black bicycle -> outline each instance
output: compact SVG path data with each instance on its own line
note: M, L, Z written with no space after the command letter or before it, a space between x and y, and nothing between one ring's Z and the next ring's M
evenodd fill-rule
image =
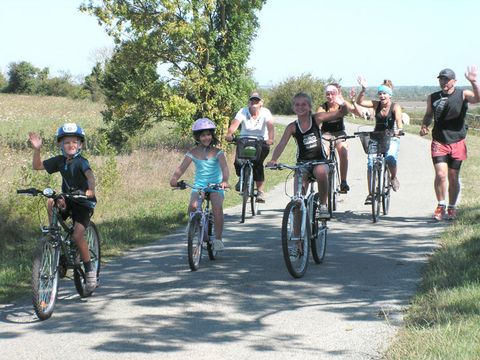
M322 139L329 142L329 146L328 163L329 167L328 186L328 200L327 204L330 217L333 217L333 212L337 210L338 195L342 193L340 188L341 182L339 168L339 164L336 152L336 142L349 139L357 137L354 135L351 136L347 135L334 136L332 135L328 137L322 137Z
M365 153L370 155L374 155L373 159L373 163L371 167L368 171L369 187L372 201L371 204L372 220L375 224L379 219L381 207L383 215L387 215L389 210L392 186L391 183L391 176L389 168L386 163L385 155L389 150L391 138L395 136L404 136L403 132L396 134L391 130L383 131L365 131L355 132L354 134L360 137Z
M187 237L188 259L189 265L192 271L199 270L203 249L206 249L210 260L216 260L217 252L214 247L214 240L212 236L214 228L214 218L210 208L210 192L206 190L216 190L220 189L220 184L209 184L205 187L197 187L180 180L177 184L177 188L182 190L188 188L186 187L193 189L198 194L196 210L190 213L187 228Z
M73 278L77 292L83 298L89 296L93 293L86 290L86 276L79 251L72 237L74 224L70 221L64 221L61 215L61 211L57 204L57 200L61 198L70 198L74 200L87 197L78 191L70 194L55 193L55 191L49 188L42 190L30 188L17 190L18 194L34 196L40 195L54 200L53 210L50 225L42 228L42 234L33 257L32 275L33 307L39 319L44 320L48 319L53 313L58 293L59 279L64 278L67 274L68 269L73 269ZM86 229L85 236L88 245L92 266L96 274L98 284L101 262L100 237L95 224L91 221Z
M244 223L247 211L247 205L250 201L250 208L252 216L260 214L258 207L257 197L258 193L255 182L253 178L253 161L260 157L262 149L262 145L264 142L263 138L245 137L235 137L232 141L236 143L237 149L237 158L243 162L240 171L239 181L240 187L238 190L242 197L242 204L241 223Z
M304 196L303 181L304 173L310 173L312 167L321 164L326 164L326 161L312 161L310 162L303 162L296 165L278 164L268 168L273 170L280 169L289 169L294 171L297 182L297 187L294 194L284 210L281 233L282 239L282 247L284 259L288 270L291 275L296 278L300 278L305 274L308 265L309 249L310 245L314 261L318 264L322 263L325 257L327 242L327 219L319 217L318 211L319 205L319 194L313 189L317 180L310 175L309 179L308 194Z

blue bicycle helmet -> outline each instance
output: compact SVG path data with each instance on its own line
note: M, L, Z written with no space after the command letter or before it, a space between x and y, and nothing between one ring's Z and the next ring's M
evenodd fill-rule
M81 139L82 142L86 141L85 140L85 133L83 129L75 123L66 123L59 127L56 134L57 140L58 143L63 137L68 136L75 136Z

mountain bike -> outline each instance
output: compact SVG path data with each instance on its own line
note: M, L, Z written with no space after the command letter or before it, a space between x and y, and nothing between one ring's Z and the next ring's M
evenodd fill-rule
M39 189L31 188L17 190L18 194L34 196L40 195L54 200L50 225L42 227L42 235L39 241L33 259L32 274L33 308L39 319L45 320L51 317L55 307L60 279L66 277L68 269L73 269L73 279L77 292L82 298L90 296L93 292L87 292L85 284L85 272L79 251L72 237L74 224L70 221L64 221L61 215L61 210L56 203L59 198L69 198L73 200L81 198L87 199L85 195L79 192L67 193L56 193L51 188ZM87 242L93 270L96 272L98 284L101 264L100 236L95 225L91 220L85 231L85 238Z
M333 217L333 212L337 210L337 206L338 196L342 193L340 189L341 182L339 168L339 164L336 152L336 141L351 139L356 137L355 135L351 136L346 135L342 135L338 136L331 135L328 137L322 137L322 139L329 142L329 146L328 163L329 167L328 188L328 200L327 204L330 217Z
M236 143L237 151L237 158L243 162L240 171L239 181L240 187L238 190L242 197L242 210L240 223L244 224L247 210L247 203L250 202L250 208L252 216L259 214L257 198L258 191L257 191L255 182L253 178L253 161L258 159L260 157L262 150L262 145L264 142L264 138L244 137L235 137L232 142Z
M375 224L379 219L381 207L383 215L387 215L389 211L392 186L391 183L391 176L389 168L386 163L385 155L388 151L391 137L396 136L404 136L403 132L396 135L390 129L385 131L364 131L356 132L353 134L359 136L365 151L367 155L373 155L373 163L371 167L368 171L369 184L369 188L371 192L372 200L372 220Z
M207 249L209 260L216 260L217 252L214 247L214 239L212 238L214 226L214 218L210 208L210 193L208 190L220 190L220 184L210 184L205 187L197 187L183 181L179 181L177 184L178 189L186 189L187 187L192 189L198 194L196 210L190 213L187 228L188 261L191 270L195 271L199 269L202 256L202 250Z
M314 161L310 162L303 162L296 165L278 164L268 168L273 170L278 169L289 169L293 171L297 180L297 187L294 194L284 210L281 229L283 257L289 272L294 278L298 278L303 277L307 269L309 253L309 246L311 246L312 255L316 263L319 264L323 262L325 256L327 243L327 219L319 218L318 214L319 202L319 197L314 188L316 180L311 174L311 170L315 165L326 164L326 161ZM305 173L309 174L308 194L304 195L303 188L303 178Z

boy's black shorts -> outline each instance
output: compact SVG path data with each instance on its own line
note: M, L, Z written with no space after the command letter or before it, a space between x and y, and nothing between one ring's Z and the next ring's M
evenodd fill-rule
M89 225L91 216L93 215L93 209L87 207L79 204L70 199L66 198L66 209L62 213L62 217L64 221L69 217L71 217L74 223L77 222L81 224L86 228Z

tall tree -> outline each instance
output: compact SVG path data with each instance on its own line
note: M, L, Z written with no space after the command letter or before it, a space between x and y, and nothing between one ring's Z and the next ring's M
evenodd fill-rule
M104 118L115 130L119 140L139 130L148 128L154 122L167 119L174 120L181 130L186 131L196 117L210 117L223 129L228 125L228 121L234 113L244 102L246 95L254 86L247 64L252 42L258 28L257 13L267 0L106 0L100 1L90 0L83 3L80 9L95 15L99 21L114 38L117 45L115 53L107 66L102 84L106 90L107 106Z

